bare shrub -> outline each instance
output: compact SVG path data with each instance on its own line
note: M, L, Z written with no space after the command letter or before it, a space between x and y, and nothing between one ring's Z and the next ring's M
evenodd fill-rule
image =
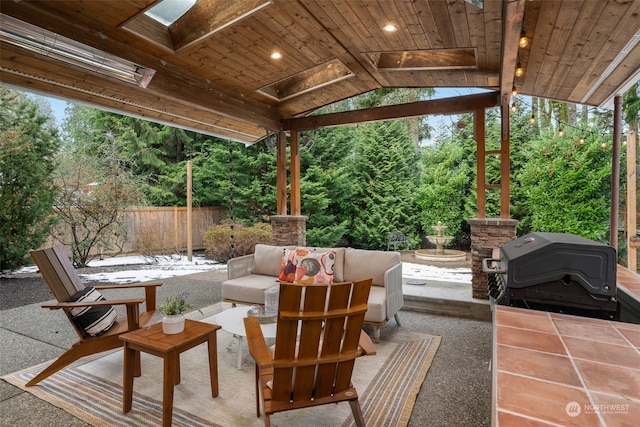
M170 254L171 243L164 233L159 233L157 228L149 222L143 222L138 228L136 235L136 239L133 245L134 251L138 253L150 263L155 263L158 256Z
M256 244L260 243L267 244L271 243L272 239L272 229L269 224L261 223L248 227L241 223L234 224L234 256L241 256L253 253ZM231 256L231 228L228 222L209 227L204 233L203 238L205 248L211 258L219 262L227 262Z

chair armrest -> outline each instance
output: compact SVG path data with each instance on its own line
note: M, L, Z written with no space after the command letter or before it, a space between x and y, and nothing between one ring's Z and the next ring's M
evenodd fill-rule
M114 289L137 288L144 288L145 292L145 305L146 311L151 311L156 309L156 287L162 286L162 282L149 282L147 283L137 283L127 284L117 285L119 284L100 285L94 286L94 289L100 290L103 289Z
M228 259L227 264L228 280L229 280L249 275L252 271L254 262L254 254L250 254L235 258Z
M101 306L124 305L130 306L139 304L145 301L143 298L137 298L133 299L113 300L96 301L86 302L58 302L54 304L48 304L42 305L42 308L55 309L68 309L84 307Z
M255 361L257 366L264 368L268 368L272 366L272 360L271 355L267 347L258 319L254 317L245 317L244 320L248 348L251 355Z
M386 299L387 320L392 317L401 309L404 304L402 285L402 262L386 270L384 277L384 283Z
M96 289L112 289L135 288L140 288L155 287L162 286L162 282L150 282L148 283L143 283L121 284L114 284L100 285L92 286Z
M363 330L361 332L359 342L359 346L358 350L362 352L363 355L369 356L376 355L375 347L368 334Z

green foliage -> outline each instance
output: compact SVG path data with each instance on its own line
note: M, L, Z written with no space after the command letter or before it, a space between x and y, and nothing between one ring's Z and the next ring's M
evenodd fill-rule
M337 246L346 233L350 219L348 212L352 193L347 165L352 157L353 149L353 127L323 129L302 135L301 140L304 144L301 150L301 206L302 214L308 216L306 241L308 246L327 247Z
M356 127L355 136L355 148L351 176L352 193L351 206L351 221L347 235L350 242L364 248L386 248L386 235L392 231L399 231L412 238L416 239L418 224L415 201L418 175L417 166L417 150L408 134L405 123L398 121L372 123Z
M470 185L474 172L462 145L452 140L447 140L437 145L423 149L422 166L422 179L416 203L418 207L418 213L425 235L434 234L432 227L439 221L448 226L447 235L451 235L460 240L463 236L463 225L466 220L464 206L466 200L470 194Z
M181 294L167 297L164 303L160 305L158 309L162 314L167 315L177 315L186 313L189 310L193 308L192 304L188 303L187 301L188 293L183 293Z
M258 223L249 227L240 222L236 222L232 231L230 223L226 222L209 227L203 234L203 241L206 250L213 259L219 262L227 262L231 257L232 250L231 245L232 242L231 237L233 231L233 255L236 257L250 254L254 252L256 243L268 244L272 242L272 230L270 224Z
M50 126L51 118L40 113L37 102L21 93L0 86L0 170L0 270L12 269L23 265L28 251L40 247L44 242L52 223L51 212L56 189L51 183L51 178L55 165L54 155L60 145L60 141L57 130Z
M461 121L467 126L453 127L437 146L417 148L430 130L424 118L326 128L300 134L301 188L301 214L307 216L307 244L315 246L347 245L370 248L385 248L388 231L401 231L418 243L420 234L432 234L432 226L440 220L450 228L446 231L462 242L469 237L466 219L477 216L476 143L474 139L472 114L464 114ZM89 157L105 159L114 152L122 169L142 179L137 187L154 206L186 205L186 161L191 159L193 167L193 201L196 206L219 206L233 208L234 218L247 224L266 222L276 211L276 155L274 134L251 147L213 137L80 107L72 117L75 128L68 131L71 141L83 139L83 151ZM583 147L566 146L568 136L557 138L557 118L577 126L577 107L533 98L533 110L519 108L511 114L510 158L511 174L511 216L520 221L520 232L556 230L603 240L603 218L608 217L610 154L599 149L599 141L593 141ZM405 89L381 89L322 108L322 113L373 107L427 99L432 94L427 90ZM498 108L486 110L486 150L499 150L501 141L500 112ZM486 184L501 183L500 156L486 156ZM486 217L500 216L500 191L490 187L486 193ZM624 97L625 117L630 124L637 116L637 87ZM228 235L224 235L219 246L228 248ZM532 113L539 119L533 126L529 121ZM604 114L595 121L610 119L611 114ZM585 134L594 135L600 131L594 128Z
M636 83L624 94L623 99L623 104L622 104L626 122L637 134L639 126L640 120L640 83Z
M530 142L529 148L525 153L527 160L520 171L516 172L514 176L516 184L520 188L516 201L517 211L523 214L519 226L522 233L533 231L560 232L574 234L598 241L606 241L608 236L610 206L611 152L601 148L599 139L589 135L584 145L579 143L579 134L567 135L559 138L556 133L546 133L539 139Z

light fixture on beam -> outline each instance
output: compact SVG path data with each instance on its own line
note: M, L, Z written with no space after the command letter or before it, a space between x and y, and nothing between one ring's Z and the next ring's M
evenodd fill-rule
M516 88L514 84L512 87L512 96L515 96L519 93L518 92Z
M515 70L515 76L518 77L522 77L524 74L524 69L519 61Z
M518 43L520 48L526 48L529 44L529 40L527 37L525 32L523 30L522 32Z
M146 88L156 72L154 69L144 67L65 37L4 14L0 14L0 41L44 56L58 60L66 64L75 66L145 88Z

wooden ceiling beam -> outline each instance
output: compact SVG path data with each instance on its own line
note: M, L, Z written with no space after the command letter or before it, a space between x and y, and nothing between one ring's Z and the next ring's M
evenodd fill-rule
M526 0L506 0L503 6L503 24L502 47L500 81L500 97L503 103L508 104L514 84L515 72L518 59L518 41L521 34Z
M286 131L297 131L308 130L325 127L403 118L419 116L441 114L446 115L459 114L492 107L499 105L498 91L458 97L424 101L379 107L369 109L326 114L301 118L283 119L281 128Z

